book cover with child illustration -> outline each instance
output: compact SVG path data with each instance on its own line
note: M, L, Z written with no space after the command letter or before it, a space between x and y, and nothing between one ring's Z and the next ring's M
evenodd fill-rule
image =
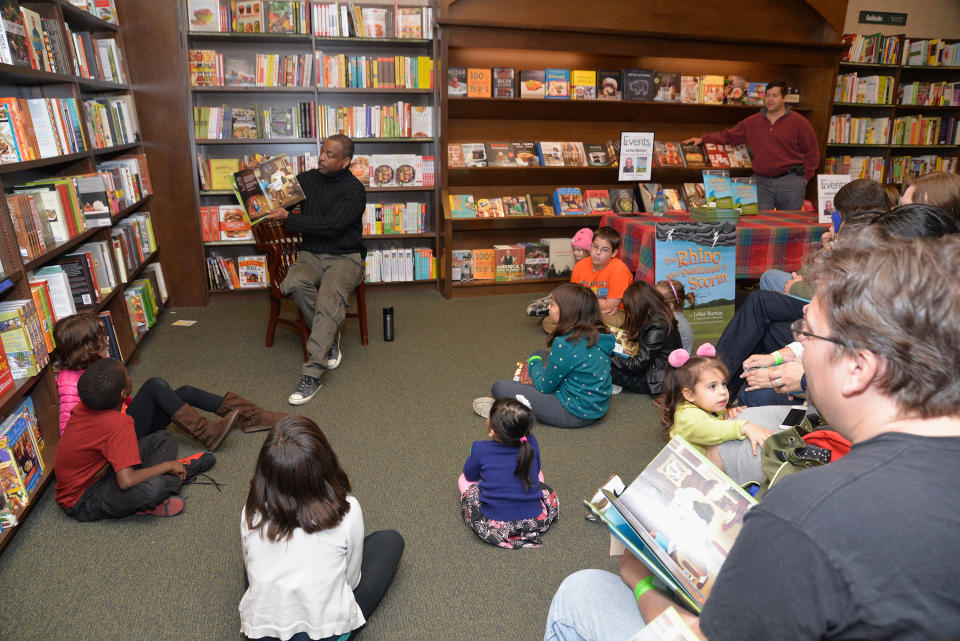
M256 169L244 168L234 174L234 192L251 225L257 224L266 218L270 211L280 207L289 208L305 200L305 196L295 174L291 169L285 155L281 155L262 161Z

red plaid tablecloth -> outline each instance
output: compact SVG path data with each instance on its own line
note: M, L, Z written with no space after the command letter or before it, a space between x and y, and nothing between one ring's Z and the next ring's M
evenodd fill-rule
M819 247L821 235L830 225L817 223L817 214L804 212L767 212L762 214L741 217L737 225L736 260L736 278L758 278L768 269L777 269L789 272L795 271L806 263L813 245ZM653 284L655 278L655 224L662 222L679 222L691 220L688 214L669 214L659 217L641 214L637 216L605 215L600 224L614 227L621 235L621 258L635 274L635 280L645 280Z

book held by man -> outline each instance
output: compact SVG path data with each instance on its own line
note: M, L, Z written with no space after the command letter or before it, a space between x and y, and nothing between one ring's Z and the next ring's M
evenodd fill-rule
M305 195L295 175L291 169L285 155L280 155L261 162L256 169L244 168L234 174L234 192L251 225L259 223L273 210L281 207L289 208L305 200Z

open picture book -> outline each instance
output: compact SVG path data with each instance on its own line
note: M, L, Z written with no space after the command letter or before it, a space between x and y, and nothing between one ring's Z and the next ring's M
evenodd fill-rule
M289 208L305 200L305 195L295 175L291 169L285 155L280 155L260 162L256 169L244 168L233 174L234 182L234 192L251 225L261 222L272 210L280 207Z
M695 613L700 612L715 582L717 575L741 528L744 514L755 504L755 500L682 438L674 437L634 481L625 487L618 477L612 477L590 501L583 501L588 510L607 525L614 537L648 567L651 571L676 597L679 602Z

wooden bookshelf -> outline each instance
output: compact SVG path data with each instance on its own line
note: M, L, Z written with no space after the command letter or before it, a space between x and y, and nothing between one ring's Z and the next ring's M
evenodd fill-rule
M548 281L453 283L451 251L484 248L496 244L534 241L550 237L570 237L579 227L599 225L599 216L512 217L489 219L451 219L448 194L473 194L476 198L531 193L552 193L556 187L572 186L585 190L629 186L618 182L618 169L606 167L451 168L445 155L449 143L494 142L578 141L589 145L619 139L621 131L653 131L657 140L676 141L729 127L758 110L752 106L668 103L651 101L533 100L519 97L519 71L551 68L601 70L635 68L674 71L684 75L742 75L749 81L783 81L802 90L800 104L790 106L810 120L821 144L825 143L834 80L842 47L840 37L846 7L780 2L773 0L730 0L723 7L691 2L657 3L655 11L642 4L601 0L584 11L584 4L570 0L519 3L503 0L446 0L439 19L443 78L450 67L507 68L515 69L515 98L474 98L448 95L446 85L441 89L442 134L440 174L445 259L440 284L445 297L548 290ZM671 185L701 180L700 169L654 168L651 181ZM751 175L751 170L733 169L732 175Z
M53 19L58 25L64 45L67 70L55 73L17 65L0 64L0 96L21 98L72 98L76 100L86 144L86 150L56 156L0 165L0 189L9 194L15 186L34 180L94 172L99 163L128 152L149 153L144 140L97 149L84 101L88 99L130 94L130 87L124 84L94 80L74 75L74 53L66 35L66 27L75 32L88 31L113 37L128 63L130 57L125 51L123 22L116 26L74 7L64 0L47 0L22 5L37 11L43 19ZM24 511L17 515L21 525L0 533L0 550L4 549L20 528L53 476L54 458L59 437L58 396L53 368L49 364L35 376L15 380L14 388L0 400L0 418L6 418L27 396L32 399L44 445L41 454L44 464L43 474ZM0 279L0 301L31 299L28 273L50 263L89 241L110 241L111 226L90 227L72 238L50 247L40 256L29 260L21 256L10 212L5 198L0 198L0 259L4 265ZM136 347L123 290L155 256L155 251L126 281L120 282L108 292L101 292L97 302L77 310L96 312L107 311L111 313L119 344L126 360L136 359ZM110 224L115 225L133 214L146 210L151 198L147 197L110 215ZM119 277L117 259L111 247L108 257L112 271Z

